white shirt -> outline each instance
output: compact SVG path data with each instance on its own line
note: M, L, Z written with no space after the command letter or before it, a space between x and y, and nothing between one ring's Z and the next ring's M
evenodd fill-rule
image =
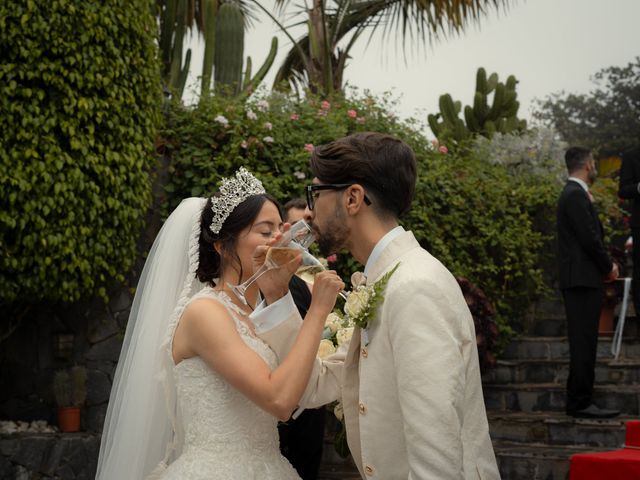
M405 232L402 226L397 226L388 232L378 241L367 260L364 271L365 276L366 276L381 254L389 243L398 236Z
M574 177L569 177L568 180L571 181L578 183L587 193L589 193L589 189L587 184L581 179Z

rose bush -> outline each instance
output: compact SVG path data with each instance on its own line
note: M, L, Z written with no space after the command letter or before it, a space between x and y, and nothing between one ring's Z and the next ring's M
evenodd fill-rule
M499 161L491 162L472 149L452 149L426 137L424 125L414 120L400 121L393 115L394 101L388 97L376 98L356 91L346 98L326 99L308 95L304 100L282 94L260 95L246 103L227 97L214 96L193 107L173 106L161 146L170 158L170 180L166 188L165 214L177 205L183 197L212 193L221 177L230 175L240 166L246 166L263 181L266 189L282 202L304 195L304 186L311 181L309 166L310 151L316 146L358 131L380 131L400 137L415 150L418 163L418 179L415 198L411 211L402 220L404 227L413 230L419 242L457 276L463 276L482 289L496 309L496 321L502 334L508 333L533 300L546 290L542 266L549 265L552 272L553 230L549 212L554 210L560 186L556 170L537 169L522 177L510 167L522 156L517 147L524 144L528 149L537 137L500 150ZM351 272L363 268L348 255L339 255L330 265L348 279ZM520 156L510 161L509 155Z

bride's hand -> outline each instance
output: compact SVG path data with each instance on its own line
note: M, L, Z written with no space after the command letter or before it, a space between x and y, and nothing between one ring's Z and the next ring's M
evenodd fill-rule
M256 282L268 305L285 296L288 291L291 278L295 273L302 262L302 255L297 255L293 260L283 265L278 268L272 269L260 276ZM265 262L268 249L272 246L280 241L282 237L282 233L278 232L266 245L258 246L253 254L252 260L254 272L259 270ZM283 233L290 229L290 224L286 223L283 229Z
M312 301L308 311L316 310L321 319L325 319L334 308L338 293L344 289L345 284L333 269L327 271L323 271L317 274L314 279L312 295Z

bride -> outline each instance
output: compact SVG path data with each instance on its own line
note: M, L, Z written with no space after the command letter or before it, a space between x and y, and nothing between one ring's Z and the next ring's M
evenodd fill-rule
M240 284L262 263L269 245L279 238L282 222L279 207L253 175L241 168L233 178L224 180L219 193L210 199L191 198L183 201L166 221L154 243L139 281L116 372L104 426L96 478L101 480L176 479L192 480L235 479L298 479L296 472L280 453L276 420L287 420L299 402L311 374L325 319L334 306L337 294L344 286L334 271L316 275L311 306L290 352L279 362L272 350L257 336L251 318L252 310L234 296L227 284ZM259 286L272 315L276 315L290 279L300 258L286 266L267 272L246 292L249 305L256 305Z

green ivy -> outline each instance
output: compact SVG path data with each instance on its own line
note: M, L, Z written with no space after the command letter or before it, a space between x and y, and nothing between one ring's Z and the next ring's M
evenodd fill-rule
M153 142L162 100L155 46L156 27L146 0L90 0L79 2L69 0L27 1L6 0L0 4L0 213L0 304L51 301L72 301L94 294L105 296L105 286L115 279L121 281L135 259L135 245L150 198L149 170L155 161Z

